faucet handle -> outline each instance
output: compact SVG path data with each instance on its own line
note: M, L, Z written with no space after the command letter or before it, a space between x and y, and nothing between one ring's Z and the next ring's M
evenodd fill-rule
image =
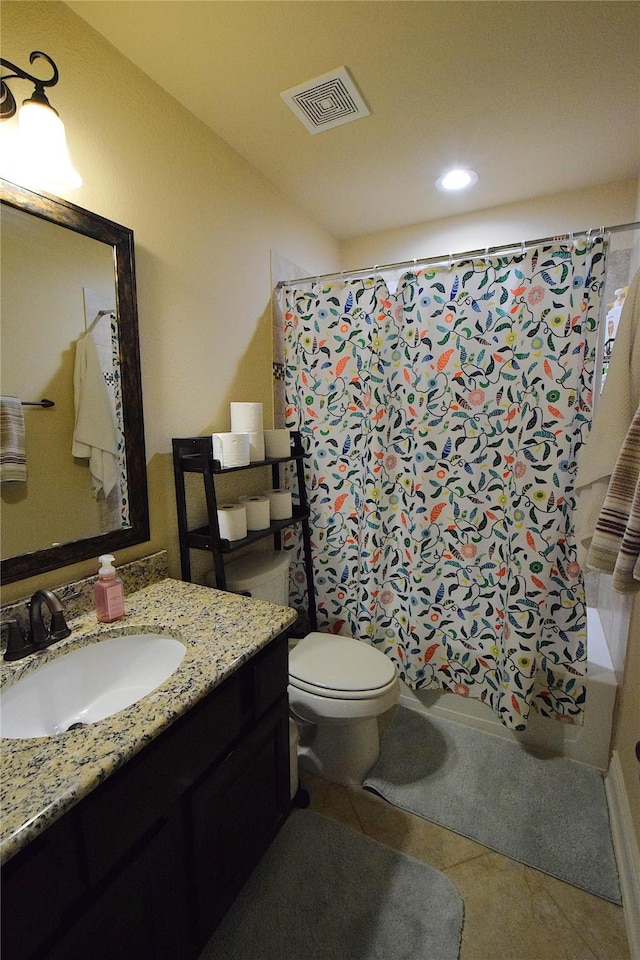
M4 661L14 661L22 658L33 651L34 645L26 639L16 619L11 619L4 622L8 632L7 641L7 646L4 657Z
M62 611L57 611L52 613L49 634L50 638L54 642L61 640L69 636L72 632L66 622Z

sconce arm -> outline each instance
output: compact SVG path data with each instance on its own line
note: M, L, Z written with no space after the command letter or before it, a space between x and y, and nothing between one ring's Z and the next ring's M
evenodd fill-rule
M0 119L8 119L16 113L16 103L15 98L7 83L8 80L16 79L23 79L32 82L35 88L32 98L50 107L43 88L53 86L58 82L59 76L58 69L51 57L40 51L33 51L30 55L30 64L39 58L45 59L53 69L53 76L46 81L35 77L4 58L0 58L0 65L4 68L15 72L3 75L0 79Z

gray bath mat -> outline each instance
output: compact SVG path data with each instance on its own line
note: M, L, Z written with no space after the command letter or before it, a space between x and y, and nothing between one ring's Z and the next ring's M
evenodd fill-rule
M526 747L454 722L424 716L415 711L398 707L383 739L380 758L363 785L399 807L449 829L509 857L618 904L621 897L603 780L598 770L566 759L536 755Z
M304 809L292 813L203 952L199 960L387 960L458 960L463 910L462 901L451 883L441 872L319 814Z

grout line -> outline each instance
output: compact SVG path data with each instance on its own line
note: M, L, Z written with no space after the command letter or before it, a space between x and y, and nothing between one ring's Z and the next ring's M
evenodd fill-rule
M453 870L463 865L469 864L482 859L491 854L495 856L502 857L502 859L508 860L510 859L488 848L484 848L483 851L453 862L442 869L442 872L446 874L449 870ZM459 836L458 834L454 834L455 836Z
M567 914L561 903L554 895L549 886L538 880L547 895L553 902L555 907L574 932L575 936L585 948L594 958L594 960L600 960L600 954L593 951L592 946L582 935L582 929L576 925L571 913ZM595 896L586 891L582 891L588 896Z

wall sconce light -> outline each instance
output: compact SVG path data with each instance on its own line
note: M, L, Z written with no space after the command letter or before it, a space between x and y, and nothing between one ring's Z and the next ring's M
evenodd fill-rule
M53 69L53 76L45 81L31 75L4 58L0 58L1 67L12 72L2 75L0 90L0 120L10 119L16 112L16 101L7 81L18 79L27 80L34 84L34 90L30 98L24 101L18 112L18 144L16 154L12 161L13 171L8 171L8 179L17 179L23 186L48 189L73 189L82 185L82 179L73 167L67 148L64 126L58 114L49 102L45 93L45 87L55 86L60 75L54 62L47 54L34 50L30 55L30 64L39 58L46 60Z

